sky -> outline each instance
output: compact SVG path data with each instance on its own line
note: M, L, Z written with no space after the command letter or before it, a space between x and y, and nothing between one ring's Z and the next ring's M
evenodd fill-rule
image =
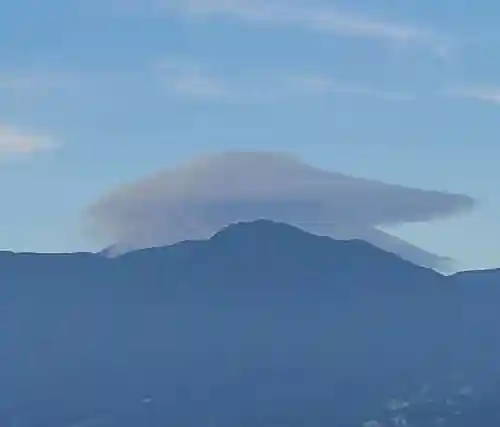
M500 4L486 1L445 0L290 1L200 0L18 0L0 4L0 188L3 200L0 227L0 250L55 252L98 249L82 229L82 212L105 192L208 152L231 150L284 151L292 153L317 167L394 184L469 195L477 200L476 210L448 219L391 228L392 233L437 254L456 258L461 268L500 267L500 195L498 191L500 146L500 57L497 52L500 34L496 28Z

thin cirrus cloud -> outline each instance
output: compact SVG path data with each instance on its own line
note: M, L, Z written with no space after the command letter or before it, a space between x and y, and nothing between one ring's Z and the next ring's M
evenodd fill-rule
M302 74L288 75L283 77L289 86L304 93L315 94L342 94L365 97L376 98L389 101L409 101L416 100L416 96L412 94L399 91L382 90L360 84L343 82L327 76L311 73L309 74Z
M450 90L449 89L448 94L455 97L459 97L479 101L500 105L500 86L464 86L459 88Z
M18 156L24 156L33 154L39 152L53 149L57 147L56 142L48 136L31 132L25 131L15 127L6 125L0 125L0 156L9 156L13 155Z
M348 82L342 82L332 77L316 73L272 72L255 75L250 75L237 79L228 75L208 71L195 62L185 58L163 58L155 67L156 78L160 85L166 93L188 101L218 102L225 103L263 103L278 100L289 100L295 98L302 100L306 97L337 95L346 95L373 98L388 101L413 101L416 97L411 94L398 91L377 89L363 84Z
M198 64L191 60L182 58L168 59L164 58L158 62L154 68L154 72L157 81L166 92L182 97L190 99L213 101L218 101L227 100L229 96L233 97L237 95L234 88L230 87L231 83L227 82L216 76L203 70Z
M236 20L247 24L296 28L324 34L332 34L343 37L360 38L376 40L383 42L406 46L417 46L425 48L440 56L447 56L454 47L455 43L452 37L434 30L416 25L387 21L366 16L361 14L338 9L332 6L316 5L311 1L288 2L267 0L157 0L153 3L166 13L197 21L202 20L221 19Z
M69 85L75 83L73 78L68 73L56 72L52 70L38 69L18 69L14 70L6 70L0 71L0 95L7 96L12 95L16 97L23 97L28 98L32 97L49 95L61 90L67 89Z
M17 90L21 91L26 90L33 90L42 87L46 88L59 87L61 82L49 73L31 70L28 72L19 73L19 71L13 72L0 72L0 89L7 90Z
M416 189L359 178L315 168L288 154L263 152L230 152L204 156L184 165L164 171L129 185L116 188L95 202L86 212L86 225L93 236L112 247L110 254L118 254L130 250L176 243L185 240L208 238L220 229L233 222L263 218L292 224L314 233L342 239L361 238L418 264L441 269L445 259L409 244L379 229L404 223L429 221L471 209L475 204L473 199L464 195Z
M279 71L248 71L242 74L220 69L209 64L202 64L195 58L182 56L162 57L154 61L152 65L126 71L98 72L83 73L76 71L17 70L8 72L0 72L0 97L31 103L33 99L65 99L69 101L83 95L95 94L96 97L116 96L116 92L125 93L139 88L144 89L153 85L155 92L175 100L194 103L249 104L264 104L272 102L314 100L315 97L336 95L378 99L382 101L408 101L416 99L413 94L402 91L373 87L363 83L339 80L325 73L289 70Z

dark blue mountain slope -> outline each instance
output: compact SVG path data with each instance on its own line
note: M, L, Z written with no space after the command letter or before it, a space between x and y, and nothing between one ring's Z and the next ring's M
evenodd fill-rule
M453 278L413 265L362 241L339 241L311 235L285 224L260 221L231 225L207 240L133 252L115 259L89 254L48 255L0 253L0 423L22 426L202 426L206 425L231 426L359 426L365 421L405 417L420 427L433 425L440 416L461 427L460 420L479 416L481 405L489 407L497 392L497 369L500 358L499 312L496 308L497 291L493 287L479 296L474 286L461 284ZM496 414L488 421L500 422Z

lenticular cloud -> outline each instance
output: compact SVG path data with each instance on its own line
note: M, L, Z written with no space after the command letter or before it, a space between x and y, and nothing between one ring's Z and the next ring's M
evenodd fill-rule
M474 201L469 196L417 189L349 176L316 168L288 154L260 152L231 152L201 157L183 166L167 170L131 185L116 189L93 204L87 212L92 231L112 245L114 254L147 247L171 244L186 240L205 239L232 222L247 220L266 219L289 223L310 232L343 239L362 238L386 250L390 250L418 264L437 268L444 259L417 248L382 231L378 228L413 222L421 222L449 216L474 206Z

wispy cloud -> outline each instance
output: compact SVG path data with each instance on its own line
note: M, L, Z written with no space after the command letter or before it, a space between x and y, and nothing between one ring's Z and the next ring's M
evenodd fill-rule
M342 82L333 78L318 74L301 74L297 75L290 75L283 78L294 88L305 93L314 94L321 94L325 95L332 94L343 94L357 96L376 98L389 101L411 101L417 98L413 95L399 91L381 90L364 85Z
M29 155L41 151L52 149L57 147L56 142L51 138L45 135L25 131L12 126L4 125L0 125L0 155Z
M32 111L32 106L43 102L45 109L55 105L59 108L66 105L71 109L76 103L91 108L96 101L115 103L118 94L127 98L137 93L163 95L169 101L193 103L242 105L247 104L265 104L289 102L313 102L321 97L344 97L367 98L388 102L409 101L414 100L415 96L406 92L362 82L338 79L327 72L289 69L282 70L268 69L241 70L223 67L216 63L200 61L195 57L179 55L161 57L148 66L141 66L126 70L121 69L89 72L80 72L72 70L64 70L57 72L49 72L33 70L0 71L0 98Z
M342 82L326 75L310 73L276 72L269 72L262 74L250 74L236 78L230 74L218 73L208 70L192 61L185 59L162 59L155 69L160 84L166 92L187 101L221 103L264 103L308 97L340 95L347 95L372 98L388 101L406 101L415 100L414 96L402 92L372 88L367 85L349 82Z
M463 86L458 88L452 89L447 91L448 95L456 97L460 97L485 102L496 104L500 104L500 86Z
M174 58L176 59L163 59L155 66L155 72L159 82L163 89L176 95L198 100L213 101L221 101L227 98L231 91L227 82L222 81L214 75L209 73L193 61L186 59Z
M63 88L67 85L69 76L63 73L50 72L43 70L26 70L18 70L0 71L0 91L5 91L14 92L20 94L46 94L54 90Z
M334 34L338 36L372 39L404 46L417 46L425 48L440 56L447 56L454 47L454 40L449 36L425 27L410 24L388 21L340 9L330 6L316 6L311 0L297 2L272 0L157 0L155 5L170 14L175 14L184 18L192 20L227 19L238 20L246 23L270 26L293 27L316 32Z

